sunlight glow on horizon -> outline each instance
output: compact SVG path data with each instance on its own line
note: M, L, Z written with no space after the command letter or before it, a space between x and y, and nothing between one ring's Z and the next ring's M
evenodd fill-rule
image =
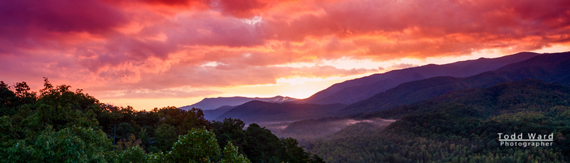
M258 97L264 97L285 96L299 99L303 99L309 97L317 92L327 88L334 84L353 79L364 77L378 73L382 73L394 70L401 69L393 66L404 63L411 64L417 66L421 66L429 64L446 64L460 61L477 59L482 57L487 58L495 58L507 55L501 52L507 52L503 49L491 49L474 52L472 55L466 55L455 57L437 57L427 58L423 60L415 59L408 59L404 58L386 62L376 62L369 60L352 60L352 59L328 61L322 61L315 63L307 63L280 65L279 66L295 67L312 66L320 64L334 66L338 68L350 68L348 63L366 63L363 65L355 65L355 68L373 68L375 64L382 65L388 68L372 72L342 77L330 77L326 78L312 77L301 77L295 76L282 78L278 78L274 84L254 85L250 85L231 87L210 88L224 93L203 97L180 98L162 99L147 99L143 100L137 99L105 99L101 101L112 101L114 104L123 106L130 105L135 107L135 109L148 110L153 108L162 106L152 105L155 103L167 103L177 107L191 105L205 98L224 97L232 97L236 96L253 98ZM541 53L545 52L549 53L570 51L570 46L560 45L556 45L551 47L546 47L542 49L533 51ZM207 66L215 66L214 63L208 63Z

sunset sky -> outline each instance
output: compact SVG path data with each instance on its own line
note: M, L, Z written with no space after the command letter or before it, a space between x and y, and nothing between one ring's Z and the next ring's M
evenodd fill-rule
M13 1L0 1L0 79L10 85L24 80L36 91L42 87L43 77L47 77L54 85L66 84L75 89L80 88L105 103L123 106L130 105L139 110L157 107L190 105L206 97L231 96L266 97L278 95L305 98L337 82L391 70L434 63L439 64L483 57L496 57L523 51L548 52L570 51L570 1L565 0L356 0L161 0L17 0Z

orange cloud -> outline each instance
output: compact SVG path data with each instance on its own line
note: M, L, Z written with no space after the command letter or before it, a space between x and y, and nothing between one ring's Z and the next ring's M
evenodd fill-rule
M570 42L570 2L565 0L538 1L534 0L484 0L480 1L460 0L439 1L435 0L389 0L385 1L369 0L311 0L307 1L279 0L146 0L120 1L97 0L75 1L46 1L20 0L0 3L0 75L7 83L25 80L40 86L41 77L48 77L51 81L64 83L99 91L122 92L135 91L129 97L146 98L149 94L141 94L141 90L174 97L206 96L219 91L207 89L225 87L276 83L276 79L291 77L318 77L347 76L374 72L378 69L353 69L316 64L326 60L335 60L343 58L369 60L381 62L406 58L427 59L425 58L463 56L490 49L509 49L513 52L536 50L551 46L566 45ZM192 90L205 90L194 94L181 94L170 89L188 87ZM305 67L281 66L301 63L316 63Z

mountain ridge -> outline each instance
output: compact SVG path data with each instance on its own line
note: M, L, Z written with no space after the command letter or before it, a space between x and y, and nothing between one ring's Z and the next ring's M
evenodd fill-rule
M566 83L570 77L570 52L561 53L537 55L524 61L509 64L494 71L489 71L475 75L461 78L446 76L439 76L426 79L412 81L403 83L367 99L356 102L349 105L338 103L331 109L325 109L322 104L294 103L270 104L259 103L256 105L241 105L234 108L216 118L218 120L225 118L236 118L245 119L250 122L258 120L296 120L302 118L310 119L327 117L346 116L379 111L403 105L407 105L457 90L469 88L485 88L499 83L533 78L550 82L559 82ZM305 109L302 116L292 111L283 111L284 109L299 110ZM524 66L528 62L532 62L531 66ZM296 118L283 118L289 115ZM277 108L283 110L275 110Z
M226 112L236 107L237 106L233 106L225 105L218 108L211 110L203 110L204 116L204 118L208 120L212 120Z
M284 96L276 95L278 96L264 98L262 97L247 97L239 96L227 97L205 98L198 102L194 104L181 107L179 108L187 110L193 108L193 107L202 109L203 110L214 110L219 108L223 106L235 106L243 104L247 102L255 100L262 101L279 103L296 101L297 99L285 96Z
M350 104L373 96L384 91L406 82L430 78L431 77L442 76L465 77L475 75L484 72L494 70L509 64L519 62L541 54L530 52L522 52L497 58L481 58L474 60L469 60L440 65L433 64L391 71L385 73L375 74L368 76L337 83L325 89L320 91L305 99L296 102L323 104L332 103L337 103Z
M408 82L399 85L382 93L377 94L370 98L351 104L341 111L344 115L379 111L395 107L401 105L409 104L426 99L434 97L457 90L469 88L485 88L503 82L515 81L525 79L538 79L547 82L556 82L562 84L568 84L570 77L570 51L563 53L556 53L539 55L527 60L507 65L494 71L490 71L468 77L460 78L446 76L442 76Z
M300 120L308 118L314 118L316 114L318 117L322 117L331 116L337 111L345 107L347 105L336 103L338 104L323 104L325 105L317 104L293 103L273 103L261 101L254 100L241 105L237 106L214 119L220 121L226 118L238 118L242 120L247 123L255 122L257 123L261 122L282 121L291 121Z

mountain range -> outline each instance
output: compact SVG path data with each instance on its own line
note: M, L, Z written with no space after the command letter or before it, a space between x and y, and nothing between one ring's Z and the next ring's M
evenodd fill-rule
M379 74L353 80L334 85L316 94L314 95L322 94L321 92L331 92L332 89L340 88L341 86L352 85L351 89L342 89L346 90L364 89L380 91L387 88L389 85L382 85L377 88L369 83L380 83L388 81L393 81L390 83L403 83L363 100L347 105L338 103L329 109L325 109L327 104L321 104L301 105L312 99L299 100L292 103L280 104L267 104L260 102L245 104L236 107L223 114L215 119L220 120L226 118L239 118L243 120L251 120L256 119L259 124L263 119L272 120L276 120L267 117L283 117L279 120L286 121L296 120L300 117L304 117L308 119L330 116L344 116L353 114L373 112L389 108L400 105L408 104L463 88L471 87L468 85L449 87L442 84L453 83L447 80L458 80L458 78L447 76L443 76L425 79L408 82L401 82L400 80L404 81L411 80L415 78L425 78L432 75L449 74L459 76L466 76L461 73L470 74L489 69L495 69L505 67L510 62L523 61L541 55L534 53L524 52L498 58L490 59L482 58L482 59L458 62L444 65L430 65L393 71L382 74ZM303 108L303 116L292 116L292 111L276 110L272 108ZM340 90L336 93L341 93L345 96L350 96L350 93L343 93ZM381 80L389 77L394 77L391 79ZM489 86L497 83L487 83ZM441 89L432 87L442 86ZM424 72L429 75L421 75ZM269 108L262 112L263 108ZM298 109L294 113L299 113ZM285 117L291 117L289 120ZM420 83L412 83L416 81Z
M306 119L326 117L330 116L334 116L333 112L334 113L344 108L347 105L341 104L321 104L289 103L274 103L254 100L241 105L237 106L230 110L215 118L215 120L221 121L225 118L238 118L247 123L257 122L255 123L264 122L274 122L293 121Z
M515 54L492 59L486 58L482 58L475 60L470 60L441 65L430 64L428 65L391 71L384 73L372 75L335 84L323 90L318 92L306 99L298 101L300 102L309 103L324 104L337 103L350 104L358 101L363 100L385 91L398 85L406 82L424 79L439 76L464 77L475 75L484 72L494 70L509 64L523 61L538 55L537 53L525 52Z
M237 96L235 97L225 97L209 98L205 98L202 100L194 104L186 106L180 107L180 109L184 109L187 110L193 108L199 108L203 110L214 110L224 106L235 106L243 104L247 102L255 100L260 101L271 102L275 103L288 102L296 101L297 99L289 97L279 96L264 98L256 97L252 98L248 97L241 97Z
M511 81L516 81L524 79L536 79L548 82L553 82L567 85L570 78L570 52L565 53L549 54L535 56L527 60L507 65L494 71L490 71L468 77L460 78L445 76L436 77L404 83L383 93L377 94L370 98L351 104L341 111L340 114L345 115L370 112L379 111L402 105L410 104L422 100L431 98L457 90L468 88L485 88L499 83Z
M502 57L490 59L484 58L441 65L430 65L393 71L382 74L377 74L336 84L304 100L288 99L278 96L271 98L260 99L240 97L205 99L191 106L211 108L215 105L230 104L225 106L219 106L218 109L204 111L205 117L212 120L222 120L226 118L239 118L248 123L275 122L290 122L300 120L371 113L409 104L432 98L454 91L470 88L485 88L499 83L527 79L535 79L563 84L568 84L570 77L570 52L550 54L543 54L524 52ZM344 103L359 99L372 93L376 93L370 97L348 104ZM348 100L342 101L342 96L355 97ZM329 103L322 99L336 99ZM307 103L311 101L317 104Z

